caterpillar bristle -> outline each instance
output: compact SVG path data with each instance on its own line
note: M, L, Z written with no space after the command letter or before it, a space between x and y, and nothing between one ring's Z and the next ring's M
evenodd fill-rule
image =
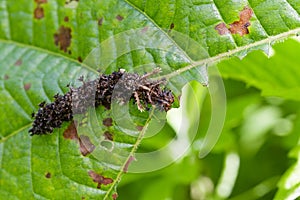
M74 114L81 114L86 112L88 108L94 106L96 107L102 105L108 109L110 109L113 94L121 102L127 100L123 95L132 93L130 97L136 103L139 110L149 109L149 105L154 105L162 110L167 111L171 108L174 101L174 97L171 91L163 89L162 88L164 81L160 80L150 80L148 75L141 76L135 73L128 73L123 70L120 70L108 75L102 74L95 80L85 82L82 76L79 80L83 82L82 86L75 88L69 87L69 91L63 95L56 94L54 97L54 102L46 104L45 102L40 103L38 112L34 116L32 127L29 131L31 136L52 133L55 128L60 128L63 122L72 120ZM117 85L123 87L116 90L115 86ZM157 73L157 68L154 72L148 73L151 74Z

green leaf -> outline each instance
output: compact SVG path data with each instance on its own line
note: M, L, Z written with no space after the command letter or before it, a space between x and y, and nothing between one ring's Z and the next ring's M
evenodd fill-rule
M278 190L274 199L288 199L286 200L292 199L296 199L300 196L299 192L300 184L299 178L300 168L300 162L299 164L300 156L300 146L296 145L290 152L289 155L294 161L293 165L289 167L289 169L282 175L280 180L278 184ZM300 124L299 115L295 121L295 130L299 130ZM297 131L297 135L299 138L299 135Z
M73 83L81 74L92 79L97 75L96 68L108 73L120 68L130 71L145 72L159 66L164 70L160 76L168 79L169 83L168 87L178 96L186 83L194 79L207 84L206 66L233 55L243 56L254 49L268 50L271 43L299 32L300 21L298 13L300 8L296 1L264 1L230 1L224 4L220 1L176 1L175 3L167 1L125 1L111 0L105 1L95 0L66 3L66 0L57 0L17 1L0 1L0 91L1 95L0 120L1 135L0 146L0 194L2 198L24 199L99 198L111 198L129 160L137 148L152 117L151 113L140 114L134 106L129 107L136 125L145 125L144 129L133 137L114 123L111 128L115 135L113 155L107 159L106 150L97 149L91 155L86 157L81 155L78 142L64 139L63 133L68 124L57 130L51 136L29 137L28 130L32 122L31 113L38 109L38 104L43 101L50 102L54 94L66 92L68 83ZM247 7L255 12L250 19L249 33L242 36L235 34L220 35L215 27L222 22L228 26L239 19L239 13ZM99 135L89 135L92 143L99 142L97 139L101 138L106 127L102 126L102 120L114 114L99 107L89 124L96 121L90 132L98 131ZM97 189L97 183L93 182L90 171L100 174L115 181ZM81 65L82 60L87 60ZM106 147L110 144L102 144ZM108 65L102 66L103 62Z
M275 197L275 199L296 199L300 196L299 191L300 183L298 178L299 176L299 172L300 168L299 165L299 146L296 146L291 153L297 160L297 162L287 170L283 176L282 176L278 186L279 186L279 189Z
M298 52L295 50L300 48L299 42L292 40L287 40L286 42L278 44L274 46L275 56L268 58L260 52L254 52L248 55L245 59L241 60L237 58L233 58L227 61L222 62L218 65L221 73L223 77L227 78L231 78L244 81L244 82L261 90L263 96L276 96L281 97L287 99L296 100L300 100L300 96L298 95L300 91L300 81L299 79L300 73L298 69Z

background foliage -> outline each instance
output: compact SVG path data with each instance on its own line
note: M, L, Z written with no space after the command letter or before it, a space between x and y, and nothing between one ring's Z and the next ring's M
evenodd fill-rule
M274 46L274 55L268 58L271 54L271 45L299 32L300 20L300 8L297 0L263 1L254 0L248 1L184 1L157 1L153 0L143 1L96 0L88 1L44 0L21 1L1 0L0 5L0 139L0 197L6 199L83 199L112 198L116 197L116 185L118 184L118 199L277 199L297 199L300 184L299 171L299 148L298 144L300 127L299 104L299 96L300 84L298 64L298 53L300 45L296 40L289 39ZM125 136L114 126L110 128L116 135L116 149L128 150L126 155L121 155L116 165L108 165L94 157L81 155L77 143L63 138L63 133L69 123L49 136L30 138L28 132L32 122L31 113L37 110L39 102L44 101L50 102L54 94L68 91L66 85L83 74L88 77L95 77L97 67L82 62L94 48L111 36L130 30L148 28L159 36L145 41L146 46L155 42L176 53L172 54L156 49L146 48L132 51L119 57L102 71L111 72L121 67L131 71L142 65L153 63L165 66L168 72L181 69L184 73L175 73L171 86L177 93L186 82L192 79L203 81L207 78L204 73L197 73L199 69L218 61L218 67L224 79L227 98L227 111L225 125L217 144L205 158L199 158L199 147L208 127L211 103L205 88L195 81L187 87L181 99L184 99L181 109L188 114L189 123L199 123L199 128L192 146L182 159L161 170L143 174L127 174L120 180L126 160L138 144L140 153L158 149L177 136L171 124L166 124L158 134L151 138L145 138L140 146L136 138ZM235 34L220 35L215 28L217 24L223 23L228 26L241 18L238 13L246 7L253 9L249 28L250 34L242 36ZM100 189L89 175L90 169L112 179L116 182L106 185L102 185ZM184 42L175 31L185 34L202 48L195 48ZM99 122L110 116L111 112L98 108ZM133 110L133 115L137 115L137 123L144 123L148 116L139 114L138 110ZM194 101L198 101L199 111L192 107ZM103 132L107 129L100 123L98 131ZM112 44L113 54L120 50ZM194 117L201 112L200 122ZM251 52L261 48L265 53L259 51ZM134 41L129 41L128 46L132 45ZM185 71L194 66L193 70Z

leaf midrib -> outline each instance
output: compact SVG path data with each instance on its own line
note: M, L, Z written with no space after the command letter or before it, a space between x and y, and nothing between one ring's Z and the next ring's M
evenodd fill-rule
M229 58L240 52L247 50L251 50L251 48L256 47L262 45L268 44L270 49L271 48L272 48L273 43L281 40L286 39L291 36L296 36L296 34L300 32L300 28L296 28L280 34L274 36L270 36L267 38L244 46L242 46L224 53L219 54L215 56L204 59L197 61L193 61L191 64L172 72L166 75L161 76L161 78L164 78L169 79L174 77L186 71L193 69L194 67L207 65L208 66L215 63L222 61L224 59Z
M126 3L136 10L142 14L158 29L183 53L186 58L188 58L191 62L191 64L177 70L165 75L160 76L159 78L164 78L168 80L186 71L193 69L194 67L213 64L223 60L223 59L228 58L238 53L261 45L268 44L271 49L272 43L282 39L285 39L300 32L300 28L292 29L286 32L281 33L274 36L270 36L265 30L265 32L268 36L268 37L262 40L243 46L237 47L234 49L224 53L218 54L212 57L208 57L208 58L196 61L193 61L183 49L166 33L153 19L140 9L127 0L124 0Z

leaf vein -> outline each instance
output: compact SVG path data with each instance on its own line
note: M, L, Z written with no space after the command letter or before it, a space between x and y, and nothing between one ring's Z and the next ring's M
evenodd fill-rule
M297 28L290 30L274 36L271 36L267 38L250 44L243 46L237 48L224 53L219 54L216 56L197 61L191 63L191 64L170 73L166 75L161 76L160 78L164 78L169 79L195 67L205 65L213 64L231 56L232 56L237 53L265 44L270 44L275 41L279 40L284 39L292 35L296 35L299 31L300 33L300 28Z
M220 11L220 9L216 3L215 0L212 0L212 3L215 7L218 13L218 14L222 21L226 23ZM236 41L232 35L232 34L227 35L231 38L230 39L234 44L235 48L239 47L238 46Z
M263 25L261 21L257 15L256 16L256 11L255 11L253 6L251 4L249 0L247 0L248 5L252 8L252 11L256 18L257 22L259 22L260 25L263 30L265 35L268 37L271 36L269 34Z

